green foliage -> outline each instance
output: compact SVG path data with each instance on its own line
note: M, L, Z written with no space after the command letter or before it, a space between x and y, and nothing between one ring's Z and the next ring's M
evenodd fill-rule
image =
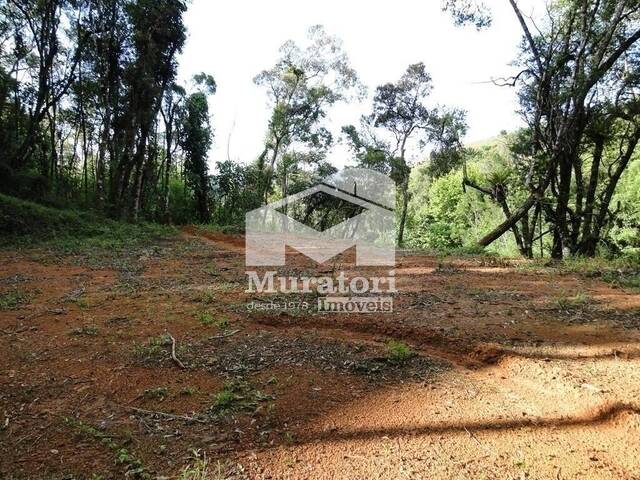
M142 396L146 399L162 401L168 396L169 392L168 388L164 387L157 387L145 390Z
M187 183L195 193L196 205L199 221L206 224L210 219L209 201L208 158L208 151L211 145L213 136L209 118L209 110L207 96L204 92L195 92L186 99L185 113L181 130L182 135L181 146L185 154L185 168Z
M462 187L462 173L454 172L440 177L432 182L428 191L428 203L417 213L413 223L415 225L410 238L410 245L437 250L461 247L468 237L468 232L471 228L466 199Z
M442 9L449 12L457 25L473 25L479 30L489 27L492 23L492 13L483 1L466 0L444 0Z
M260 403L264 402L270 398L247 382L239 379L226 382L222 390L217 393L215 397L214 403L210 408L210 412L215 416L221 418L232 413L239 411L244 411L255 412L259 407Z
M281 57L271 69L262 71L255 77L254 82L266 90L270 101L271 111L264 148L256 163L261 179L253 188L257 188L261 199L266 201L272 191L276 164L295 146L308 152L324 155L333 142L332 134L321 124L330 107L341 101L347 100L363 90L356 73L352 67L339 39L327 34L321 25L315 25L308 30L308 45L303 49L290 40L280 48ZM286 176L279 182L286 187Z
M192 396L196 394L198 391L199 390L195 387L191 386L186 386L188 387L184 387L180 392L180 395L188 396Z
M83 326L85 327L80 327L73 329L70 333L71 335L76 336L97 336L99 331L98 327L92 326Z
M476 241L504 220L504 214L500 207L489 197L471 188L464 188L463 183L465 168L467 177L489 189L499 185L510 193L518 203L524 195L517 186L517 179L508 159L510 155L506 146L509 140L504 136L492 142L472 148L467 148L464 153L466 165L453 169L447 173L434 176L431 164L427 162L413 169L410 187L412 202L409 209L408 228L408 245L414 248L421 248L443 252L458 253L463 252L484 253L484 249L478 247ZM518 254L513 235L504 235L486 251L509 255Z
M209 470L209 462L206 456L206 453L200 454L199 450L192 453L194 457L192 463L182 469L178 478L180 480L210 480L211 476Z
M415 355L415 354L408 345L403 342L394 340L390 340L386 345L387 355L389 361L400 364L404 363Z
M613 199L613 204L619 206L618 220L611 229L610 234L611 239L617 250L624 254L640 256L640 160L637 158L625 173L620 182L619 186Z
M246 166L229 161L217 163L217 172L212 179L212 192L214 208L212 218L213 224L223 226L244 225L245 213L260 206L262 198L260 184L262 180L262 174L255 165Z
M30 246L44 244L69 249L76 249L80 247L119 248L130 247L140 244L149 243L158 238L175 236L175 229L155 224L144 223L134 224L110 220L94 212L58 209L0 194L0 229L5 233L0 239L0 246Z
M200 312L197 314L197 318L200 323L205 326L209 326L213 324L214 323L214 319L212 314L208 312Z
M200 301L205 305L209 305L215 302L215 296L213 292L209 291L204 291L202 294Z
M12 310L16 308L21 305L28 304L30 300L31 296L27 292L17 288L12 289L7 291L0 292L0 310Z
M556 301L556 304L559 309L563 311L569 311L581 308L588 304L590 300L589 295L584 292L579 291L575 295L571 296L567 296L563 294L558 297Z
M39 238L49 238L67 235L77 237L92 235L98 232L95 225L92 221L90 213L70 210L61 210L45 206L32 202L0 194L0 229L4 234L2 238L31 236Z
M206 453L199 450L193 450L192 460L191 463L183 468L178 476L178 480L224 480L231 478L226 473L226 469L222 462L219 461L213 466L207 457Z
M635 289L640 288L640 255L627 253L614 258L595 257L597 258L574 257L550 265L543 261L537 261L521 265L519 268L549 271L551 273L559 273L563 274L568 273L580 274L590 278L600 278L606 282L611 284L614 288Z
M216 325L219 329L224 330L228 329L229 327L229 320L225 318L220 318L216 321Z
M113 436L106 433L91 425L71 417L64 417L65 423L77 433L94 439L98 441L113 452L116 462L126 467L126 477L143 480L150 480L152 477L147 471L142 462L133 454L113 439Z
M168 334L164 334L159 336L149 338L146 343L142 344L134 343L134 355L142 360L156 360L162 356L167 346L171 345L171 340Z
M182 225L198 222L198 218L196 210L196 202L193 193L189 187L185 185L181 178L172 176L169 181L169 193L170 201L169 206L170 218L175 224Z

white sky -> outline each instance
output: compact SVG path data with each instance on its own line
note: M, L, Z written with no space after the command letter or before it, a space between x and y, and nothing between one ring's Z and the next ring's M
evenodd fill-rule
M468 111L469 132L465 141L474 142L495 136L502 130L512 130L521 123L514 112L517 106L513 89L485 83L492 78L506 76L514 70L509 64L515 58L521 32L508 2L492 0L494 23L490 29L480 32L470 27L458 28L440 8L440 0L400 0L390 1L326 0L311 3L292 0L236 0L221 2L193 0L186 17L189 37L180 61L180 78L184 81L201 71L214 75L219 91L210 99L215 138L209 161L213 169L215 162L227 159L227 142L231 159L246 163L255 159L261 151L269 115L266 92L252 83L254 76L276 62L280 45L289 39L304 44L307 28L321 23L328 33L340 37L354 67L371 94L377 85L398 79L409 64L423 61L433 78L434 89L430 102L463 108ZM328 125L337 140L342 124L358 124L360 116L370 110L371 101L369 97L360 104L338 105L329 112ZM328 157L335 166L342 166L351 161L346 146L336 146Z

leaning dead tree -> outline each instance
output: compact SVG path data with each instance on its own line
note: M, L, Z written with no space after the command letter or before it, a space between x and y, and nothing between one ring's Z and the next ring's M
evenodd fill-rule
M517 88L523 117L529 133L529 146L528 167L524 180L529 195L521 205L512 211L505 221L478 242L485 247L518 225L535 206L538 216L543 212L552 229L553 238L552 257L560 258L567 254L594 255L604 233L615 219L616 212L611 210L611 202L619 180L632 159L639 140L640 113L638 100L640 20L640 2L636 0L574 0L550 3L539 25L523 13L515 0L508 0L523 31L523 42L517 64L521 71L502 83ZM467 0L446 0L445 5L459 23L473 23L480 29L490 25L490 12L480 3Z

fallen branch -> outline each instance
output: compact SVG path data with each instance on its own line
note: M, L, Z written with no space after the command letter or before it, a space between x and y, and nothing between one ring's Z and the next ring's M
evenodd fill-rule
M183 415L178 415L170 414L165 412L155 411L148 410L135 407L130 407L131 410L137 413L148 415L155 415L170 419L191 422L204 423L208 423L207 421L196 417L192 417Z
M40 316L45 314L60 315L66 314L68 312L63 308L55 308L57 309L44 308L33 313L27 316L17 317L21 320L31 320L39 317Z
M186 370L186 366L177 358L176 351L176 344L177 344L176 340L171 334L167 332L167 333L171 340L172 341L171 354L172 359L176 362L179 367Z
M34 326L22 326L13 331L7 330L2 330L2 333L6 335L14 335L22 333L28 331L34 331L38 330L38 327Z
M240 330L239 329L228 333L220 335L218 335L210 337L210 339L219 339L229 337L234 335L240 332Z

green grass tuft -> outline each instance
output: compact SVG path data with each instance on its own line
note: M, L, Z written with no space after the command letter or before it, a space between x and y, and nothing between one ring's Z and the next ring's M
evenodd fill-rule
M28 304L30 300L30 295L26 292L19 289L13 289L0 293L0 310L12 310L16 308L21 305Z
M403 342L394 340L390 340L386 345L387 357L391 362L396 363L404 363L414 356L415 354L408 345Z

